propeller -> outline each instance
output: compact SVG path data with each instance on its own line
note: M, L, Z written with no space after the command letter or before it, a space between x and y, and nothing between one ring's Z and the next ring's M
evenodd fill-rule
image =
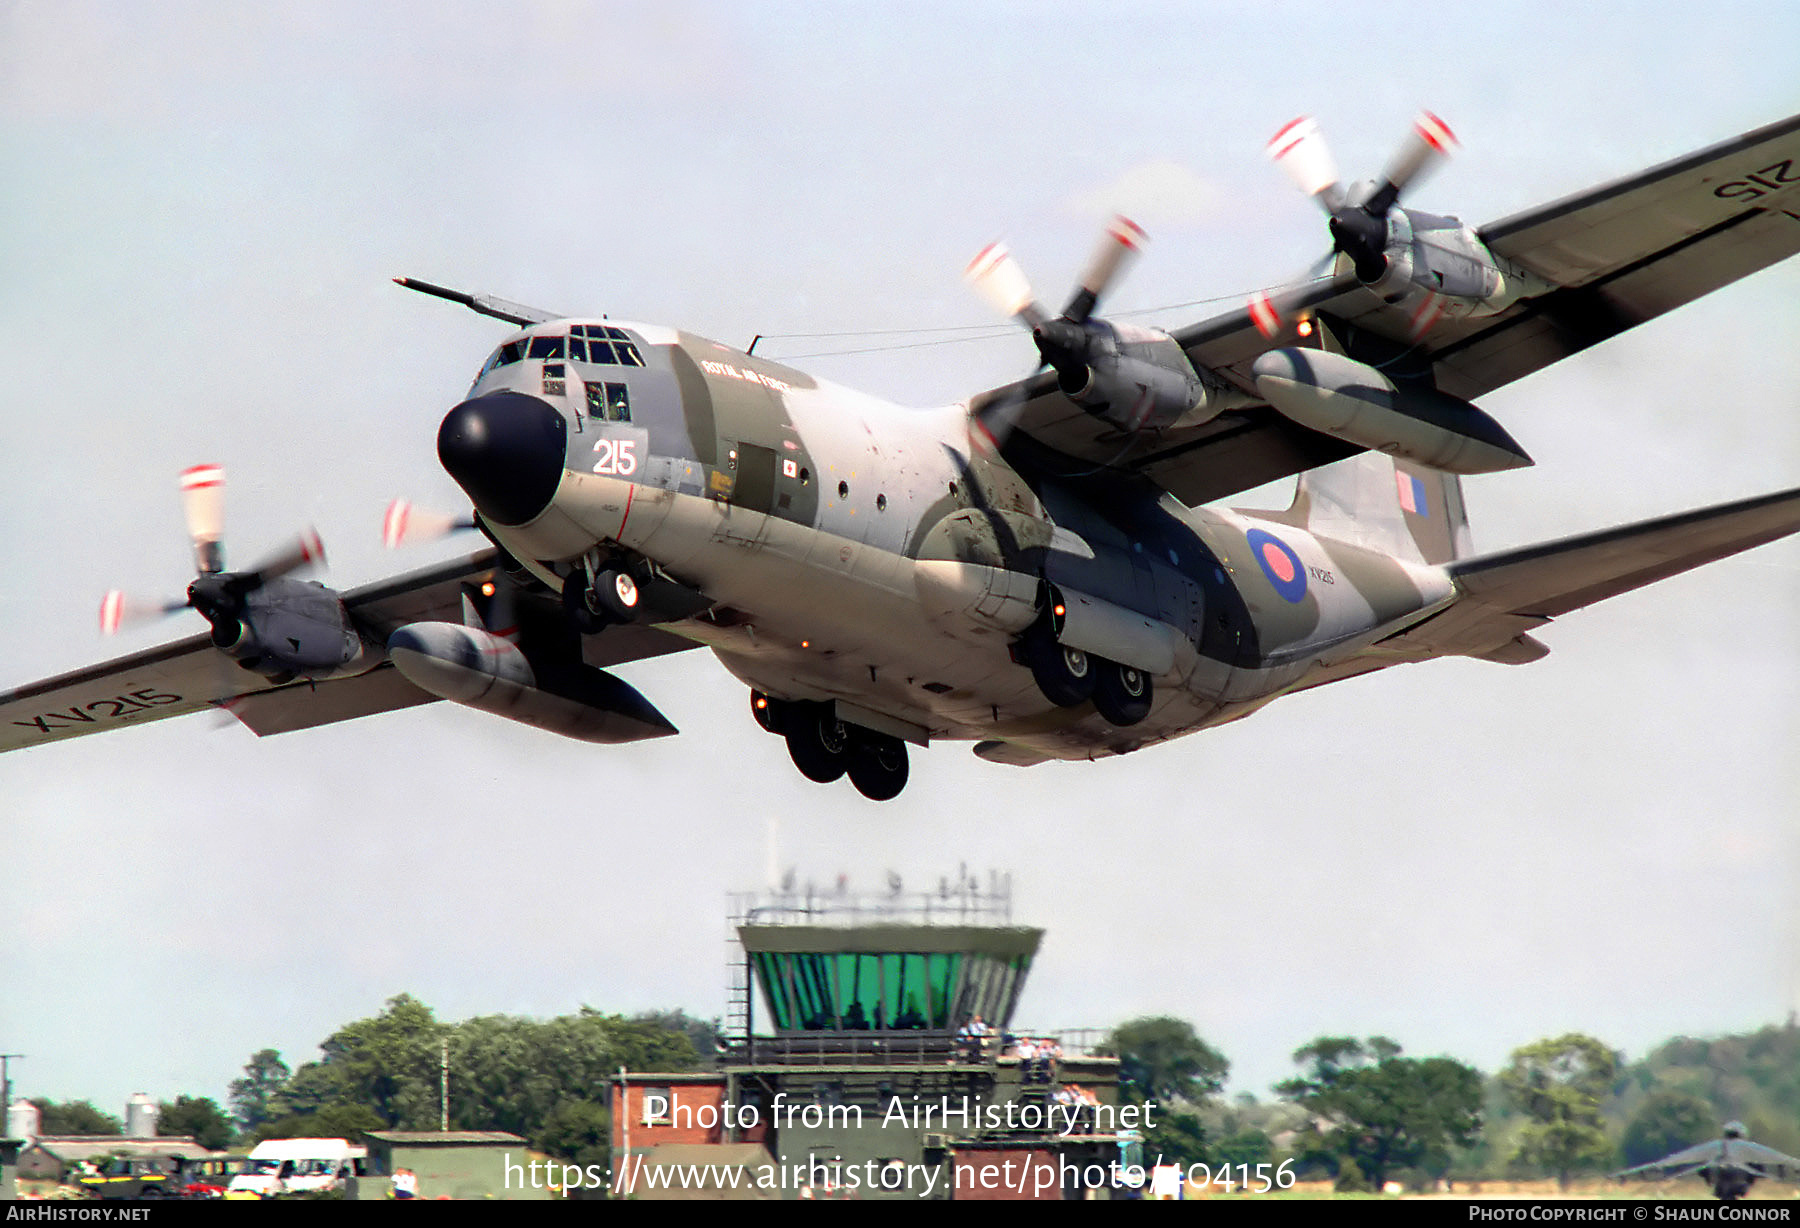
M999 313L1017 320L1031 332L1043 364L1054 368L1066 393L1086 386L1093 333L1087 326L1098 303L1146 241L1145 231L1129 219L1117 214L1107 226L1069 302L1059 317L1052 318L1037 301L1022 269L1003 243L990 244L966 267L964 277ZM973 421L995 445L1002 444L1016 417L1018 398L996 398L972 410Z
M441 539L453 532L476 529L477 525L472 515L459 517L429 509L417 507L406 500L398 498L389 503L383 518L382 539L385 547L392 549L404 544Z
M1319 202L1326 213L1333 246L1322 265L1329 267L1340 254L1349 259L1358 279L1367 285L1379 281L1388 269L1386 250L1390 214L1407 188L1450 155L1457 143L1449 127L1435 115L1421 111L1410 133L1389 163L1382 177L1357 199L1340 183L1334 159L1314 118L1300 116L1282 128L1268 144L1268 156L1282 166L1299 189ZM1273 296L1264 291L1252 297L1248 308L1257 327L1266 337L1276 334L1324 269L1317 265L1300 286Z
M144 600L115 589L106 593L100 606L100 629L106 635L114 634L124 625L168 615L186 608L196 609L213 624L215 642L223 646L237 638L236 620L244 613L248 596L270 580L324 561L324 551L318 535L309 528L298 535L293 542L247 572L225 572L222 540L224 472L218 465L199 465L182 472L180 483L184 517L194 550L197 573L183 600Z

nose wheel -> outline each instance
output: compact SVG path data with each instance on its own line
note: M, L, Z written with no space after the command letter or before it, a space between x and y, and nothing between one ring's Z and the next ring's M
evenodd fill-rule
M635 619L641 596L636 582L628 572L614 568L603 568L590 579L586 568L576 567L565 580L562 594L564 607L575 626L584 634L596 633L611 625L629 623Z

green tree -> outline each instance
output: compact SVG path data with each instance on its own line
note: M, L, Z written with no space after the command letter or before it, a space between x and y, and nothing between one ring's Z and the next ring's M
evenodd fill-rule
M1712 1107L1699 1097L1683 1092L1664 1090L1650 1094L1627 1123L1621 1141L1620 1150L1624 1165L1630 1167L1649 1163L1686 1147L1718 1136L1719 1125Z
M440 1093L440 1044L447 1030L435 1020L432 1009L408 993L390 999L381 1015L344 1026L321 1044L322 1062L337 1086L337 1101L369 1107L389 1128L430 1129L438 1124Z
M1296 1051L1293 1058L1306 1072L1277 1086L1277 1093L1297 1103L1313 1120L1310 1138L1303 1136L1301 1150L1327 1153L1339 1159L1340 1186L1365 1178L1378 1191L1394 1169L1448 1167L1451 1147L1471 1145L1481 1126L1481 1076L1476 1070L1447 1058L1405 1058L1399 1045L1386 1038L1323 1037Z
M121 1120L96 1108L90 1101L85 1100L57 1103L48 1099L35 1098L30 1101L40 1110L40 1133L44 1135L94 1135L117 1136L123 1134L123 1124Z
M245 1079L261 1097L257 1102L247 1087L245 1104L257 1104L264 1119L256 1137L350 1136L376 1129L436 1129L441 1119L447 1057L448 1123L453 1130L505 1130L538 1140L562 1106L587 1103L619 1069L677 1071L692 1069L699 1061L689 1035L699 1023L677 1011L627 1019L588 1008L547 1021L500 1015L473 1018L454 1025L439 1023L427 1005L404 993L388 1001L382 1015L344 1025L322 1043L320 1060L306 1063L272 1091L264 1079ZM253 1059L254 1073L273 1070L271 1062Z
M534 1144L541 1150L555 1159L582 1166L599 1165L604 1169L610 1169L610 1114L606 1106L595 1100L572 1100L561 1101L550 1113L534 1137Z
M1248 1128L1236 1132L1224 1138L1212 1148L1213 1158L1218 1164L1232 1166L1247 1165L1253 1170L1257 1164L1271 1162L1273 1155L1273 1143L1262 1129Z
M693 1069L699 1060L685 1031L673 1031L659 1022L628 1020L583 1007L578 1013L544 1021L505 1016L478 1017L457 1025L451 1037L451 1119L459 1128L507 1130L534 1138L560 1104L589 1100L618 1069L676 1071Z
M365 1105L334 1102L312 1112L287 1116L264 1124L257 1132L257 1140L289 1138L342 1138L354 1142L370 1131L386 1129L390 1126Z
M1613 1090L1619 1072L1620 1056L1595 1038L1578 1033L1540 1041L1513 1051L1510 1065L1499 1077L1507 1099L1530 1119L1522 1129L1515 1163L1554 1174L1565 1191L1577 1172L1605 1168L1615 1155L1601 1124L1601 1103Z
M720 1050L718 1020L704 1020L677 1010L642 1012L629 1018L631 1023L653 1025L666 1031L685 1035L699 1058L704 1060L714 1058Z
M173 1102L161 1102L158 1107L157 1132L159 1136L188 1136L209 1150L224 1150L235 1136L231 1121L212 1098L195 1098L180 1094Z
M1185 1168L1193 1164L1210 1162L1211 1158L1206 1128L1198 1115L1190 1112L1173 1111L1154 1114L1144 1134L1143 1148L1146 1165L1175 1164Z
M243 1077L232 1081L228 1090L228 1100L238 1123L246 1133L254 1131L272 1117L272 1101L292 1075L277 1049L266 1048L255 1053L245 1065Z
M1153 1101L1165 1106L1183 1103L1196 1106L1221 1091L1230 1066L1225 1057L1199 1037L1189 1022L1165 1016L1134 1019L1113 1029L1097 1051L1119 1057L1122 1089L1136 1101Z

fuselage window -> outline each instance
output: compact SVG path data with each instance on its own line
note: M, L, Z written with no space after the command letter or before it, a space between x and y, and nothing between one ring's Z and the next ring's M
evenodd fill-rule
M568 351L567 356L569 360L579 362L588 362L587 342L583 338L571 336L568 341Z
M564 355L564 336L538 336L530 339L529 357L533 359L561 359Z

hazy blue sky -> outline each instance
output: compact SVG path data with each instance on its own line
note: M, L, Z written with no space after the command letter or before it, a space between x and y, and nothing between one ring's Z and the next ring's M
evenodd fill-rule
M200 460L229 470L228 549L243 563L307 522L320 528L343 588L456 553L456 546L381 552L378 519L393 495L454 507L459 493L435 462L435 430L505 326L392 286L402 273L558 309L673 324L743 346L752 336L988 324L959 271L981 245L1005 235L1049 298L1075 275L1107 210L1128 203L1153 238L1113 305L1182 324L1305 269L1325 244L1320 216L1263 157L1264 141L1293 114L1317 113L1347 174L1374 173L1422 104L1444 116L1465 147L1412 201L1483 223L1794 113L1800 10L1785 2L1704 5L977 4L816 5L0 3L0 522L0 688L200 629L194 614L103 644L94 613L105 588L177 593L192 573L174 478ZM0 1040L21 1091L121 1108L131 1091L216 1095L264 1045L299 1064L332 1029L409 990L446 1016L664 1007L723 1013L724 892L761 885L767 864L877 888L890 869L923 887L962 863L1014 873L1017 919L1049 930L1020 1018L1041 1027L1105 1026L1148 1011L1186 1016L1235 1062L1235 1088L1262 1092L1319 1033L1376 1033L1493 1069L1515 1045L1578 1028L1638 1055L1659 1039L1778 1023L1800 1002L1800 832L1795 829L1800 547L1789 541L1564 619L1543 634L1554 655L1521 670L1462 660L1407 668L1282 701L1248 721L1115 761L1020 770L979 763L958 743L916 754L908 793L887 806L805 782L750 720L742 688L701 652L623 669L684 731L656 745L598 750L445 704L267 740L192 717L0 759ZM1790 262L1485 399L1539 466L1468 484L1478 548L1510 545L1800 483L1800 268ZM906 348L921 337L779 339L770 355L861 349L799 365L908 404L948 403L1029 369L1030 342L1001 329L988 341Z

